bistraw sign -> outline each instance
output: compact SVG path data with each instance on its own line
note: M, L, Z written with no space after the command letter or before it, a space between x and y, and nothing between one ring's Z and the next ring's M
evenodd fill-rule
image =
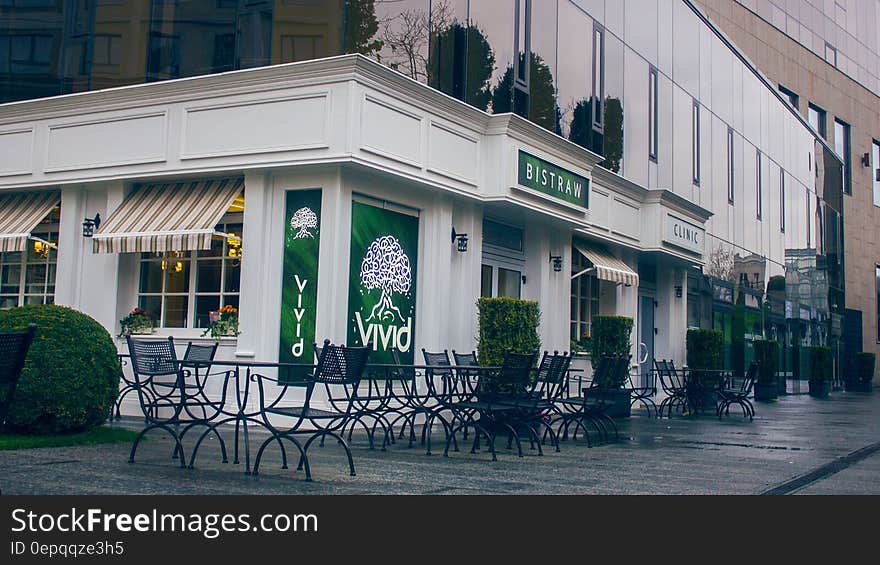
M402 363L412 363L414 359L413 345L415 314L417 253L418 245L418 217L411 215L354 201L352 211L351 248L349 294L348 345L372 344L371 363L392 363L391 348L398 349Z
M315 327L317 295L320 212L321 208L321 190L300 190L287 192L284 245L280 348L279 362L311 365L314 359ZM307 373L306 369L281 376L290 380L299 380Z

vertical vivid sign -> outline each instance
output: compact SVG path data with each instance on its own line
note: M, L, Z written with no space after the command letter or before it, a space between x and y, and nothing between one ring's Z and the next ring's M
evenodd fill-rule
M414 339L419 217L354 201L352 211L348 319L348 345L372 344L371 363L393 363L390 350L398 349L402 363L414 363L413 343Z
M518 154L518 183L522 186L538 191L564 201L588 209L588 202L589 179L555 165L524 151L520 150Z
M320 233L321 189L309 190L287 191L283 253L283 273L279 362L313 365L315 334ZM287 375L288 380L299 380L311 370L304 368L302 372L294 371Z

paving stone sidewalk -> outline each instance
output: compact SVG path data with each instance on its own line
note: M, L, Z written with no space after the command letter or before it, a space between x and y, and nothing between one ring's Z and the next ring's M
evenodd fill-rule
M520 459L499 440L499 461L492 462L487 452L471 455L468 449L442 457L442 444L435 446L435 455L426 456L422 447L409 448L400 441L385 451L368 449L365 436L354 436L353 447L357 476L349 477L343 451L332 441L309 452L314 482L305 482L303 472L281 469L277 448L270 449L257 477L245 475L243 464L221 464L216 439L206 443L193 469L180 469L170 457L172 443L158 432L140 446L136 463L128 464L129 444L117 444L0 452L0 486L5 494L756 494L771 490L781 494L880 494L880 393L866 394L836 392L826 401L803 395L788 395L773 403L758 403L756 419L750 423L735 414L720 420L710 416L655 419L640 413L620 423L621 442L589 448L583 443L564 442L558 454L546 445L543 458L530 451ZM265 435L252 435L252 456ZM118 425L138 427L137 418ZM231 429L223 433L231 445Z

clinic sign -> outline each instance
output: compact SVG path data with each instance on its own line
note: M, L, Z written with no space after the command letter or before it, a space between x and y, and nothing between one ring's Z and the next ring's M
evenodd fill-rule
M699 254L703 254L705 247L705 230L702 228L671 215L667 215L666 218L665 242Z
M520 150L518 154L518 184L529 189L535 190L568 203L584 208L588 208L589 179L555 165L524 151Z

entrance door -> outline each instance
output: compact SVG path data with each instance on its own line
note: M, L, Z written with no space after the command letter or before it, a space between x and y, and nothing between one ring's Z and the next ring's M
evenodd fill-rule
M640 322L639 333L638 361L640 362L640 372L642 380L642 386L647 386L649 373L653 369L654 353L654 326L655 322L654 317L654 299L650 296L639 296L639 318Z

